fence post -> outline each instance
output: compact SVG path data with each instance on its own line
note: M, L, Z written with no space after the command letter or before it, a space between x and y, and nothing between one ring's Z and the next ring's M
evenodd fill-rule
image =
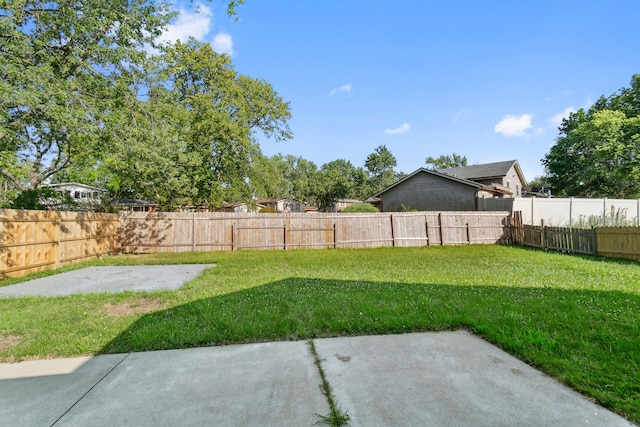
M286 250L287 250L287 228L286 221L283 228L283 249Z
M438 213L438 221L440 236L440 245L443 246L444 244L444 240L442 222L442 213Z
M545 229L544 220L545 219L541 219L541 245L543 249L546 249Z
M470 228L469 224L467 221L466 225L467 241L469 245L471 245Z
M336 223L334 221L333 226L333 248L336 249L337 249L336 227Z
M573 225L572 221L573 217L573 203L574 199L575 198L571 197L569 203L569 227L572 227Z
M425 226L427 241L427 246L430 246L431 240L429 234L429 227L428 222L428 218L425 214Z
M593 250L593 254L594 256L598 256L598 247L597 230L593 225L592 228L592 238Z
M531 200L531 225L534 225L534 203L536 199L536 197L532 197Z
M396 247L394 246L396 245L394 232L393 219L393 214L390 214L391 228L391 232L392 246Z

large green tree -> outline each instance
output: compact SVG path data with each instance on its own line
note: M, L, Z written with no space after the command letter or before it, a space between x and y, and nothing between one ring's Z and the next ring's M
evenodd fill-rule
M251 131L258 129L277 137L288 137L288 108L267 83L235 74L227 57L214 55L210 47L192 42L154 51L155 59L149 54L159 36L173 16L167 3L143 0L117 1L80 0L72 1L0 0L0 172L3 194L37 188L46 181L81 177L84 182L98 184L112 190L115 196L152 198L169 207L184 200L201 201L222 198L233 182L245 187L247 148L253 144ZM228 13L233 16L241 0L228 0ZM220 83L211 83L221 75ZM280 110L270 108L278 103ZM215 183L206 181L215 176Z
M258 158L252 169L250 180L251 185L255 188L257 198L294 198L308 204L312 204L315 199L318 169L314 163L303 158L290 155L277 154L271 157Z
M220 203L230 188L234 197L247 199L251 197L251 189L247 182L251 174L252 155L258 150L253 133L259 132L278 141L292 138L287 122L291 115L288 102L284 101L267 82L238 74L233 68L229 56L216 53L208 43L200 43L192 39L187 43L178 43L167 49L165 58L171 104L182 110L185 116L185 124L179 131L186 144L186 150L199 158L200 166L192 170L191 179L196 191L195 202Z
M607 98L602 97L587 110L581 109L563 120L556 143L542 161L549 181L557 195L591 197L633 198L640 197L640 75L633 75L630 88L624 88Z
M397 177L394 169L397 165L397 161L389 149L384 144L375 149L373 153L369 154L365 161L365 167L369 174L368 188L369 196L385 188L395 182Z
M74 164L85 162L97 151L104 149L103 136L111 130L105 126L107 116L120 107L123 99L136 96L136 75L146 58L144 47L152 44L170 18L163 4L145 0L115 1L84 0L68 1L2 0L0 7L0 174L19 190L35 189L52 175Z
M105 186L115 198L138 198L155 200L165 210L188 204L217 206L224 200L251 202L256 189L251 186L257 165L264 161L259 147L254 140L254 133L260 131L279 140L292 137L287 124L290 113L288 104L282 100L268 83L238 74L234 69L228 56L216 53L209 44L191 41L167 47L149 63L143 86L148 90L144 99L128 98L122 108L112 113L106 122L111 129L106 137L108 148L93 159L95 167L72 168L73 173L57 174L56 179L79 177L85 182Z
M367 195L368 172L363 168L354 166L350 161L342 159L337 159L323 165L319 171L315 199L316 205L322 210L331 210L336 200L344 198L350 198L361 199Z

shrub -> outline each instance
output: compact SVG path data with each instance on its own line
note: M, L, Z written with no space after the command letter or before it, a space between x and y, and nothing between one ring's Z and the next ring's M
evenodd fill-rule
M341 212L346 213L371 213L380 212L377 208L372 205L368 203L358 203L349 206L342 210Z
M413 209L409 206L405 206L404 204L401 204L401 207L400 212L418 212L418 210L417 209Z
M66 193L58 192L50 188L46 188L28 189L20 192L11 204L11 209L30 210L61 210L72 211L78 209L78 204Z

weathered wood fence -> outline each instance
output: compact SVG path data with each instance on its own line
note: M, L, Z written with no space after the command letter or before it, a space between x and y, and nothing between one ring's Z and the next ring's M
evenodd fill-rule
M385 246L405 246L452 245L508 243L509 239L509 217L507 212L427 212L360 214L328 213L306 214L241 214L219 213L133 213L120 215L121 245L122 252L135 253L258 249L276 249L283 250L309 248L367 248Z
M512 237L513 243L544 249L568 253L573 253L624 259L640 260L640 227L595 227L589 228L551 227L545 226L544 221L538 226L522 224L522 218L519 211L515 211L512 220Z
M47 268L54 268L100 255L119 251L119 215L109 214L78 212L31 211L5 209L0 211L0 278L9 276L18 277Z
M21 211L5 209L0 211L0 277L17 277L47 268L53 268L108 253L137 253L266 249L284 250L312 248L367 248L385 246L407 247L411 246L513 243L567 252L640 260L640 227L603 227L584 229L523 225L516 212L512 218L505 212L430 212L355 214L244 214L222 213L137 213L109 214L39 211Z

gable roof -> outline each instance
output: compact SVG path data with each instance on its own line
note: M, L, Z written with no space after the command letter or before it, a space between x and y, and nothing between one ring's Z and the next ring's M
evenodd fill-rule
M408 175L402 179L394 183L382 190L372 196L372 197L378 197L384 193L406 181L410 179L420 173L425 173L433 175L438 177L456 182L473 187L478 189L484 187L484 186L476 182L466 179L442 173L441 172L424 168L419 168L419 169Z
M525 180L517 160L506 161L498 162L474 165L443 169L439 169L438 172L469 180L478 180L502 177L506 176L511 168L515 167L516 171L522 183L526 185L526 180Z
M380 197L383 194L393 188L410 179L420 173L425 173L429 174L475 188L478 190L483 190L495 194L512 194L512 191L499 185L486 185L470 180L442 173L441 172L424 168L420 168L402 179L396 182L375 194L368 199L369 200Z
M67 183L48 184L44 184L40 186L42 187L56 189L68 190L80 188L85 190L96 191L102 193L106 193L107 191L103 189L96 187L88 185L75 182L65 182Z

